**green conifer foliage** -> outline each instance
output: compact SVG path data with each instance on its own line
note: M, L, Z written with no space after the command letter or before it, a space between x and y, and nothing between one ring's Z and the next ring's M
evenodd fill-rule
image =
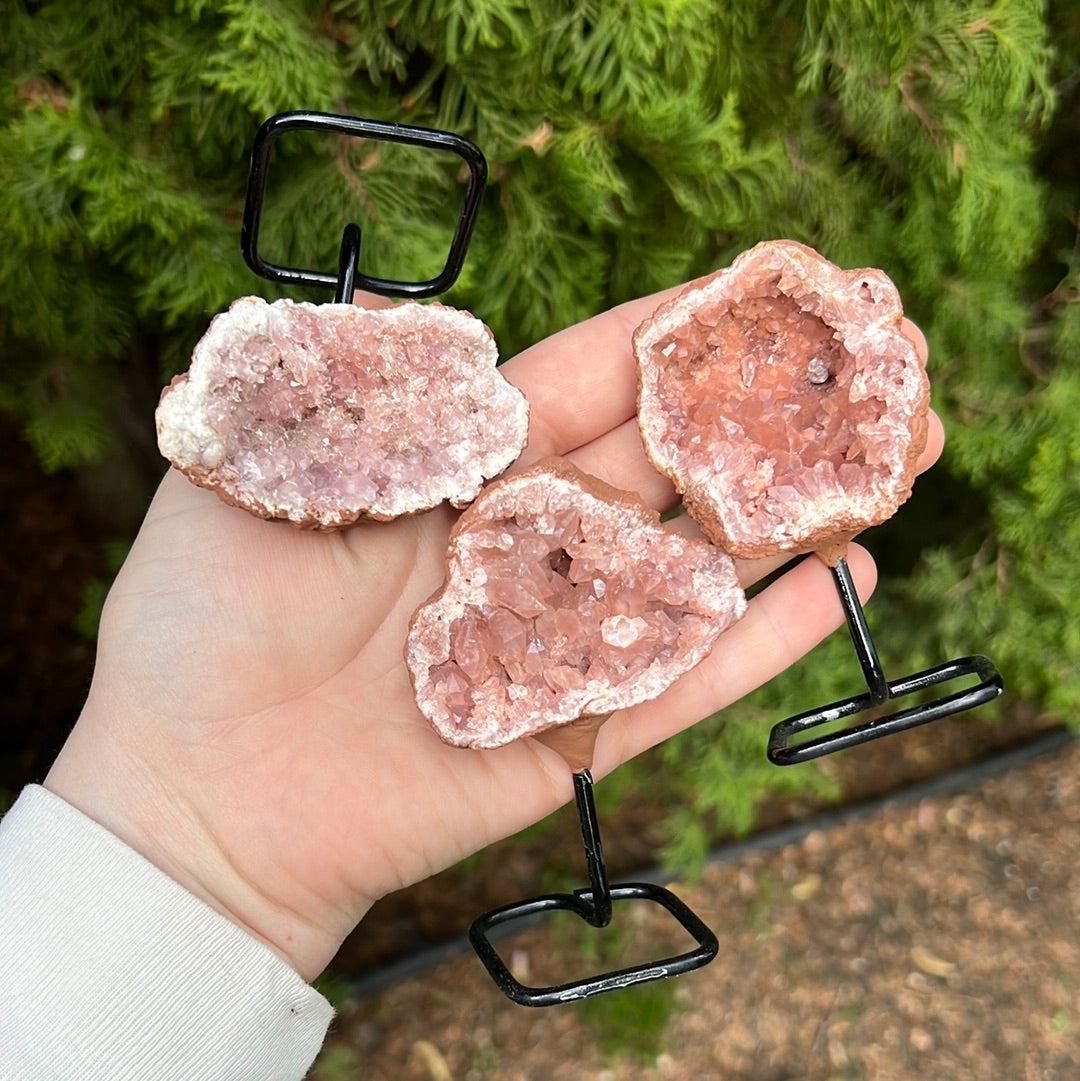
M980 649L996 657L1012 688L1068 716L1080 701L1078 568L1080 485L1080 261L1077 257L1080 18L1068 0L775 0L752 4L691 0L237 0L134 4L113 0L14 0L0 7L0 285L0 407L17 415L47 468L91 462L115 434L116 402L132 387L157 385L179 367L210 316L242 293L280 294L246 270L237 249L249 144L262 119L284 109L324 110L454 130L476 141L488 157L492 178L465 272L448 299L488 321L506 355L601 308L716 268L756 241L781 235L807 241L841 264L878 266L890 273L931 344L935 399L950 432L947 456L894 521L867 537L885 572L872 617L886 629L879 647L901 669ZM362 269L386 277L426 277L439 269L463 188L458 163L398 148L291 134L276 146L262 243L272 260L332 270L343 224L363 226ZM842 639L763 692L742 719L774 716L853 690ZM752 740L730 739L733 762Z

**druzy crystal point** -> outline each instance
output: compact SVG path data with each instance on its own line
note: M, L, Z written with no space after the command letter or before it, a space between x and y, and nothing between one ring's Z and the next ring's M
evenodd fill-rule
M916 462L926 442L929 391L927 379L912 342L901 332L902 308L897 290L883 272L871 269L841 270L811 249L791 241L771 241L744 252L729 267L684 289L637 329L633 343L639 371L639 423L648 456L661 472L671 477L706 536L740 558L817 551L831 559L854 535L887 519L910 494Z
M470 314L435 304L406 303L376 311L345 304L315 304L245 297L215 318L195 349L189 370L164 390L157 412L158 442L163 455L195 482L261 517L287 519L309 528L337 528L362 518L386 520L432 508L445 500L462 507L474 498L486 479L498 474L521 453L527 434L527 403L496 369L497 351L489 330Z
M586 717L604 714L654 697L708 654L719 634L743 614L746 605L730 558L708 542L688 539L662 528L658 515L635 495L614 489L563 461L553 459L489 485L461 517L451 533L445 586L412 617L406 653L420 709L446 742L464 747L491 748Z

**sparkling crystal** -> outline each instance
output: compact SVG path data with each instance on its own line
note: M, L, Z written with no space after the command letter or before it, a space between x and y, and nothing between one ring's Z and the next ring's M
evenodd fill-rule
M491 747L599 712L606 713L654 697L707 654L718 635L744 612L745 604L730 558L710 544L665 531L656 514L635 496L613 490L562 461L551 460L490 485L461 517L452 534L446 586L414 615L406 651L419 705L444 740L462 745ZM512 536L512 545L490 543L504 533Z
M316 304L242 298L214 320L194 352L190 369L164 390L156 415L160 451L195 482L262 517L285 518L306 526L332 529L365 517L384 520L434 507L445 500L462 507L476 496L485 479L498 474L519 455L528 432L525 398L496 370L497 353L488 328L466 313L438 305L407 303L373 311L344 304Z
M732 553L745 557L820 549L888 518L910 493L916 459L925 444L929 386L912 344L900 331L902 308L894 286L879 270L842 271L808 248L786 240L760 244L712 277L689 287L638 328L633 342L640 374L639 423L649 456L675 482L706 535Z

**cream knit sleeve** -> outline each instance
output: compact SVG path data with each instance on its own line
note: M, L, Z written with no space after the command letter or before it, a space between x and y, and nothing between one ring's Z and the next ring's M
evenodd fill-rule
M107 831L42 787L30 786L0 822L0 1081L296 1081L304 1076L318 1052L333 1014L330 1005L274 952L204 904Z

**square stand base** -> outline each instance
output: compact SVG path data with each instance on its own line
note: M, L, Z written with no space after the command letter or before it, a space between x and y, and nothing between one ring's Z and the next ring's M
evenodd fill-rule
M866 693L788 718L772 728L767 751L768 759L775 765L788 765L804 762L971 709L990 701L1003 693L1003 681L992 662L986 657L976 655L957 659L888 683L888 695L884 702L876 702ZM977 685L932 701L923 703L832 734L792 744L794 737L820 726L874 709L892 700L970 675L980 677Z
M718 952L718 942L712 931L677 897L667 889L650 883L626 883L611 887L611 901L632 899L647 900L660 905L668 911L698 944L694 950L668 958L633 966L570 983L541 987L527 987L514 977L490 941L489 933L497 927L555 910L569 910L591 924L593 909L590 901L591 891L584 890L571 894L550 894L498 908L480 917L471 925L469 933L470 942L499 989L513 1001L526 1006L548 1006L573 1001L636 984L679 975L701 967L713 960Z

